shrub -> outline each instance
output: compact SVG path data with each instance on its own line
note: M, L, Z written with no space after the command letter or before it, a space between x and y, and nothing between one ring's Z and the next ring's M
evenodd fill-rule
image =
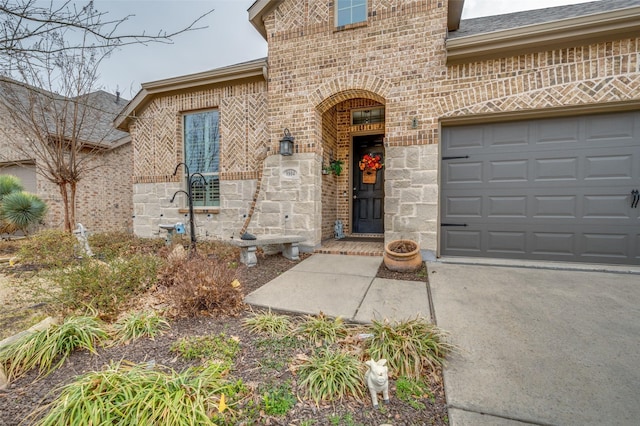
M421 318L417 318L393 323L386 321L373 321L371 328L372 337L367 340L369 356L376 360L383 358L387 359L390 376L406 376L410 378L420 378L423 368L434 368L442 365L446 356L453 347L445 341L447 335L434 325Z
M123 232L110 232L108 233L98 233L89 235L89 243L92 250L97 257L108 260L120 257L125 257L137 254L152 254L160 252L165 247L165 243L164 239L149 239L141 238L129 233Z
M363 378L362 365L358 358L346 353L329 348L324 348L311 356L298 367L298 373L300 377L300 386L305 388L305 394L318 404L322 401L331 401L341 399L349 395L362 399L363 391Z
M242 291L233 284L235 277L235 271L224 262L208 259L196 254L184 260L178 259L170 261L163 271L161 282L169 288L170 301L177 315L191 317L202 315L238 315L244 308Z
M249 318L244 319L242 323L245 328L252 332L267 335L273 337L283 336L291 332L292 328L292 324L288 315L281 315L273 313L269 310L251 314Z
M329 344L334 343L340 339L344 338L347 334L347 330L343 320L339 317L332 319L321 313L317 316L306 316L304 321L300 325L298 329L300 333L308 338L312 342L319 345L325 343Z
M84 261L75 267L64 270L56 270L49 275L51 280L60 288L60 292L57 296L58 301L64 308L73 310L85 307L95 309L105 318L113 317L130 303L133 296L140 294L156 282L159 260L156 256L148 255L135 255L130 258L106 263L90 259Z
M166 369L152 368L147 364L129 365L113 364L103 371L87 373L69 384L63 387L58 397L47 407L50 411L36 424L41 426L58 425L105 425L109 424L185 426L190 425L214 425L211 415L216 412L224 415L230 402L226 402L226 396L235 395L238 391L238 384L225 382L224 377L226 370L220 364L212 363L202 368L193 368L181 373Z
M23 242L18 254L23 263L36 264L43 267L63 267L72 263L76 260L75 249L77 242L76 238L72 235L66 232L58 230L44 230L32 236Z
M101 323L95 317L80 316L67 318L61 325L52 325L48 329L27 334L6 346L0 347L0 364L4 366L7 376L11 380L38 366L41 374L46 375L60 366L75 349L85 349L95 353L95 344L107 337L106 333L103 329Z
M167 321L155 312L142 312L138 313L132 313L119 320L114 324L115 334L115 339L120 342L124 342L137 339L143 337L148 337L152 339L163 332L163 330L168 329L169 325Z

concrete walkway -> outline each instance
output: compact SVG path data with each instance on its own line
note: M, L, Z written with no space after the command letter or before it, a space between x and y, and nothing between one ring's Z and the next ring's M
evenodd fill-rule
M327 315L355 322L369 322L373 319L386 319L395 320L419 317L430 318L429 301L426 284L422 282L391 280L375 278L383 258L374 256L352 256L321 254L315 254L247 296L244 301L254 306L295 313L316 314L322 312Z
M436 263L427 264L435 317L439 326L450 333L452 342L461 349L450 359L444 373L446 392L451 426L582 425L640 425L640 275L630 274ZM339 316L352 321L367 322L374 318L405 319L420 315L430 319L429 292L425 283L375 279L382 258L376 257L315 254L245 298L252 305L290 312Z

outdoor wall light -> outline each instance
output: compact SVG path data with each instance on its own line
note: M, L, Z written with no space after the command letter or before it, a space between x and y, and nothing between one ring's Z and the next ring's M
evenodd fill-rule
M280 141L280 155L285 156L291 156L293 153L294 141L294 137L291 136L289 129L285 128L283 137Z

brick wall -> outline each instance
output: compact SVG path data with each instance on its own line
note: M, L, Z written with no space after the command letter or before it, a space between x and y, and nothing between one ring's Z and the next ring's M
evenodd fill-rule
M91 232L125 231L130 233L132 229L132 145L128 143L115 149L106 151L92 159L90 165L78 185L76 203L76 222L80 222ZM35 160L35 155L29 156L14 147L16 143L26 143L26 136L14 125L4 108L0 106L0 162ZM48 211L44 221L45 227L62 229L64 225L64 208L58 186L50 182L40 175L36 174L37 195L48 205ZM40 166L36 160L36 167Z

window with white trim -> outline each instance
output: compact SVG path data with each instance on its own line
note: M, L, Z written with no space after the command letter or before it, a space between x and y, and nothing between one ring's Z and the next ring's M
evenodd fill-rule
M367 21L367 0L336 0L336 26L341 27L347 25Z
M193 205L197 207L216 207L220 206L219 174L220 148L219 127L220 115L218 109L193 113L184 114L184 142L185 162L188 167L191 178ZM204 179L198 176L202 174ZM189 177L185 176L185 180Z

